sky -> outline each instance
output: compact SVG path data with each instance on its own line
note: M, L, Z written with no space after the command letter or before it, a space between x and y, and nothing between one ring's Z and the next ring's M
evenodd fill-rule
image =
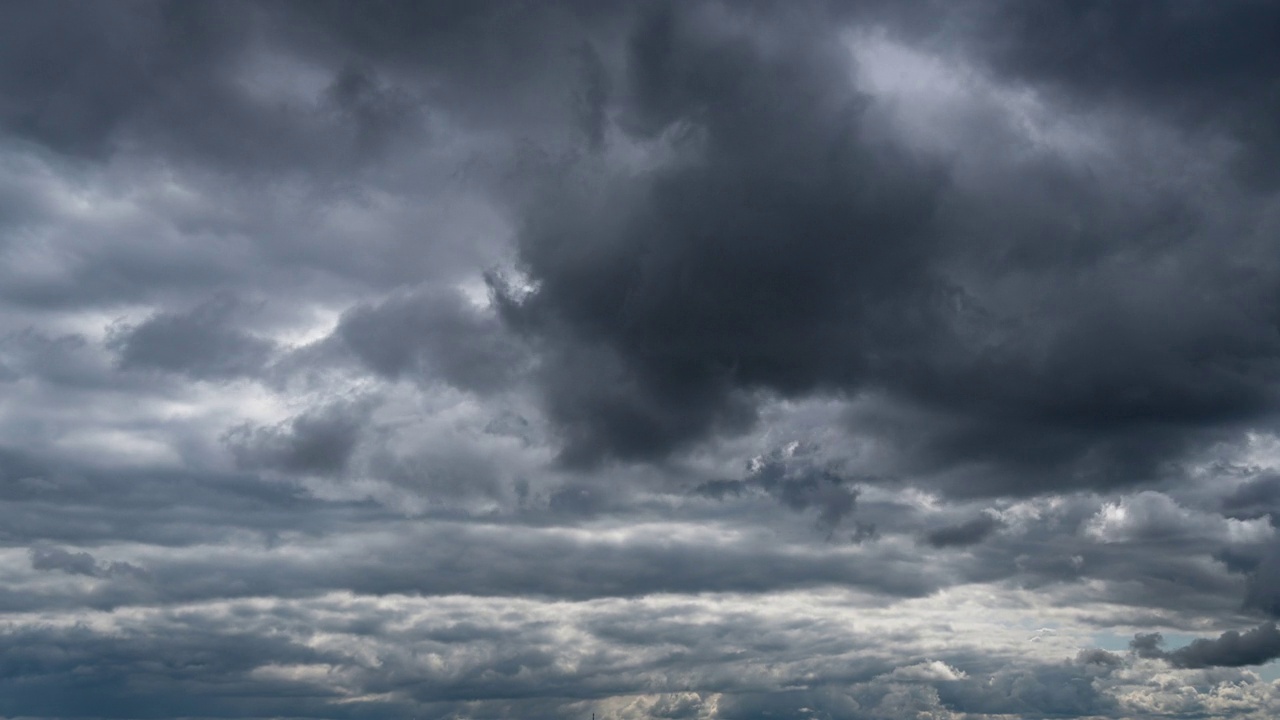
M0 718L269 718L499 720L1019 720L1039 718L1273 718L1280 709L1280 141L1280 4L1261 1L787 0L80 1L3 1L0 28Z

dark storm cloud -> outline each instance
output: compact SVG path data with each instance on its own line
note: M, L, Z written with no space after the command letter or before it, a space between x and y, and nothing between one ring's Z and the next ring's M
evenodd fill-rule
M1248 578L1248 588L1245 601L1247 607L1263 611L1274 617L1280 617L1280 545L1272 542L1268 547L1251 558L1252 571Z
M198 103L215 113L234 111L234 106L207 104L225 88L219 74L246 45L249 15L178 3L139 3L113 7L53 1L12 14L12 22L6 23L6 71L0 78L6 91L3 121L7 131L64 152L97 156L110 152L133 123L144 122L148 113L162 113L165 104L176 110L186 103ZM43 38L58 36L76 51L67 53Z
M161 1L110 6L57 0L11 13L5 26L0 76L0 125L10 134L73 156L101 159L117 151L142 149L249 173L301 167L319 171L349 165L382 151L389 136L412 128L418 102L410 93L391 86L366 69L341 62L321 70L329 76L322 96L300 99L279 96L277 87L255 92L255 82L272 70L260 65L271 60L271 47L261 43L264 31L278 37L279 23L288 22L275 8L244 2L209 4ZM59 37L60 43L43 42L46 37Z
M594 151L598 151L603 147L607 125L607 103L611 90L611 81L608 70L595 47L587 41L581 48L581 88L575 99L579 122L587 139L588 147Z
M853 417L852 432L873 434L902 452L900 472L948 477L951 491L970 494L1027 493L1066 486L1105 487L1148 480L1274 411L1280 350L1271 331L1277 271L1255 233L1269 232L1262 198L1243 190L1239 218L1206 188L1232 180L1210 169L1204 184L1161 184L1158 162L1137 156L1125 177L1101 177L1067 151L1042 145L1020 156L1017 125L993 115L976 139L994 148L989 157L922 150L885 128L874 98L857 92L844 36L804 12L777 17L758 9L684 3L643 12L628 37L619 89L611 99L619 132L633 140L668 144L675 159L640 173L603 171L590 161L548 166L523 218L519 255L535 291L502 302L507 321L543 342L546 407L561 431L566 463L584 467L606 459L653 460L753 426L758 405L768 398L831 394L883 401L880 413ZM963 160L979 167L978 175L961 173Z
M188 70L202 73L201 62L220 42L185 42L196 38L184 37L180 22L171 22L175 37L165 38L166 20L158 5L135 4L127 6L84 5L72 2L49 2L15 11L16 5L10 5L4 29L4 61L0 63L4 101L0 115L5 131L75 153L99 154L107 150L114 130L135 110L137 104L163 86L158 80ZM219 18L212 14L205 31L216 36ZM48 43L49 37L60 37L64 43ZM221 54L213 51L208 60L217 60ZM67 54L63 47L74 47L75 51Z
M111 6L56 0L10 13L0 40L0 126L8 135L75 158L101 160L118 153L140 152L247 176L302 170L311 173L347 172L386 155L398 138L425 138L427 106L439 107L467 121L502 126L512 115L548 125L572 118L571 97L580 96L581 134L599 136L602 79L585 31L613 13L609 3L436 2L419 7L397 2L319 2L195 4L165 0ZM306 77L280 77L300 69L311 71Z
M657 458L719 429L743 428L752 418L750 393L754 387L795 394L859 384L872 364L860 348L874 343L887 354L932 321L934 306L945 293L925 272L927 226L940 176L899 147L865 139L859 121L866 103L850 86L844 49L827 33L769 56L756 37L715 31L711 18L679 6L648 13L630 36L624 122L636 133L651 138L684 126L690 159L622 186L605 179L604 188L580 187L577 195L538 199L521 239L521 256L539 289L522 303L508 303L509 318L557 339L546 378L549 409L564 430L567 461L584 464L606 457ZM786 28L798 34L814 28Z
M1274 122L1265 121L1280 109L1273 78L1280 72L1280 53L1272 39L1280 29L1280 9L1265 0L1226 3L1190 2L1170 6L1154 5L1139 0L1027 3L1001 1L934 4L936 8L971 20L962 26L953 23L950 41L961 40L966 51L985 59L1002 73L1067 96L1071 103L1119 104L1143 112L1156 111L1198 130L1225 131L1241 144L1237 160L1246 177L1274 186L1280 153L1280 134ZM908 28L922 20L909 10L903 14Z
M546 3L451 0L421 4L376 0L356 6L340 0L304 1L280 4L282 38L305 54L317 57L349 57L428 81L431 99L468 122L507 129L513 117L529 126L565 122L578 125L579 134L594 145L600 131L602 99L608 94L608 82L591 39L596 32L607 31L630 13L631 3L562 0Z
M1275 622L1260 625L1243 633L1229 630L1216 639L1198 639L1183 647L1168 651L1162 649L1163 638L1160 633L1138 634L1131 643L1131 648L1136 655L1143 658L1164 660L1178 668L1233 667L1263 664L1280 657L1280 633Z
M1280 476L1265 475L1248 480L1242 484L1233 492L1222 500L1224 512L1232 518L1251 519L1269 516L1274 520L1280 519Z

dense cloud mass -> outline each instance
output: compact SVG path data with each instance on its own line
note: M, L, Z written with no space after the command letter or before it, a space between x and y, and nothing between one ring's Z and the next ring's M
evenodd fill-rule
M1271 2L549 0L120 2L6 2L0 30L0 718L162 718L719 719L1268 718L1280 715L1280 430L1280 10Z
M1222 666L1232 667L1263 664L1280 656L1280 632L1273 621L1242 633L1228 630L1217 639L1198 639L1186 646L1172 651L1164 651L1159 647L1163 641L1161 633L1137 634L1131 644L1132 650L1141 657L1163 659L1178 667L1195 668Z

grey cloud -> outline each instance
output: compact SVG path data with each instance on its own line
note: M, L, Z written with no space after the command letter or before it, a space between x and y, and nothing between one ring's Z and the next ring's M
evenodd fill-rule
M336 474L345 470L363 435L367 433L372 403L367 401L338 401L306 412L275 426L259 427L244 425L233 428L224 435L224 441L229 446L239 466L246 469L265 468L297 473Z
M52 2L16 15L6 26L6 71L2 77L6 100L2 116L5 129L75 152L98 153L106 151L113 131L154 84L146 81L146 53L125 53L122 48L132 46L158 52L168 50L172 54L155 69L164 72L180 72L186 63L180 62L182 42L167 48L161 30L165 23L155 6L135 8L135 13L120 13L118 8L99 6L84 8L70 2ZM76 46L82 54L66 55L45 41L54 32ZM122 45L114 48L112 38Z
M277 9L241 2L205 6L161 0L120 7L83 7L76 3L55 1L15 14L6 27L6 71L0 78L6 100L0 108L0 122L8 132L70 155L99 159L124 150L156 152L250 174L266 168L322 171L354 165L385 146L384 138L405 126L418 102L352 66L321 67L331 77L324 92L312 97L284 97L263 78L275 70L256 41L265 32L280 40L279 24L291 21ZM71 54L39 39L54 33L77 48ZM268 83L262 91L254 92L259 82Z
M535 439L535 431L529 419L518 413L508 410L503 410L490 420L484 427L484 432L497 436L518 438L526 446L533 443Z
M80 717L145 717L231 715L306 706L320 712L331 693L317 692L309 701L286 682L270 683L253 679L250 672L262 662L322 662L333 657L283 638L243 633L224 633L209 627L174 627L159 633L134 630L114 635L98 633L82 626L74 628L37 628L7 629L4 633L4 650L0 656L0 713L11 716ZM266 695L267 699L253 700L255 694Z
M607 125L608 99L611 92L611 79L600 54L591 43L585 42L580 50L581 64L581 88L576 97L578 118L590 149L598 151L603 147Z
M768 491L776 494L783 504L794 510L803 510L812 507L819 508L819 524L826 527L834 527L854 510L858 491L847 486L845 478L828 471L805 473L797 477L778 472L776 466L765 466L757 471L759 478L755 480Z
M1266 475L1248 480L1222 500L1222 507L1231 518L1250 519L1271 515L1274 520L1280 520L1280 476Z
M1032 717L1113 712L1116 706L1104 693L1107 668L1067 663L1011 666L998 659L964 654L939 662L897 668L881 659L847 658L852 643L878 641L848 636L845 623L816 628L788 626L754 614L718 618L711 628L684 622L676 615L639 604L610 607L574 606L581 614L564 622L583 633L566 639L555 605L534 606L456 599L433 604L329 599L304 603L243 601L226 606L240 624L234 632L221 627L218 609L191 607L180 613L143 612L111 619L120 626L108 632L82 625L8 632L1 659L7 691L0 707L10 714L76 715L91 707L98 717L150 717L138 707L169 715L197 715L213 709L226 716L268 712L290 716L353 718L416 713L430 717L552 718L622 708L603 704L617 695L632 696L643 683L648 712L621 717L697 717L718 710L712 717L809 717L815 712L896 720L923 712L1015 713ZM740 651L778 645L779 661L763 674ZM828 682L792 684L817 668L831 671ZM355 704L341 700L355 694L386 693L379 701ZM497 617L502 620L478 631L465 618ZM358 627L347 622L351 611L369 615L374 622ZM319 632L346 642L308 647ZM647 620L661 633L648 640L640 630ZM48 690L65 685L76 691L51 699ZM577 666L549 661L560 655L579 659ZM812 648L791 647L821 636L826 640ZM717 672L710 663L725 663L737 672ZM678 689L689 683L706 688L695 693ZM376 666L362 656L362 651L377 653ZM960 670L991 667L991 675ZM444 659L444 668L427 659Z
M423 383L438 379L464 389L483 392L501 389L517 377L529 363L527 351L505 331L496 318L474 307L457 291L429 288L419 291L399 294L377 304L359 306L344 314L335 334L361 361L378 374L391 378L407 377Z
M0 609L27 611L43 607L107 609L148 604L173 604L259 596L305 598L332 592L349 592L365 595L407 594L424 596L533 597L575 600L671 593L750 593L844 585L887 598L922 597L938 589L943 578L923 576L915 562L891 555L878 557L829 556L788 546L770 548L762 543L722 548L655 535L637 538L622 546L607 542L581 540L523 527L478 527L437 518L426 531L415 527L414 521L384 519L384 526L400 535L393 544L375 537L327 550L324 563L315 562L318 555L276 556L261 550L214 557L148 562L145 576L121 572L112 576L115 582L50 595L47 590L14 586L0 591ZM366 541L381 550L373 555Z
M879 532L878 527L875 523L857 522L854 527L854 532L850 535L850 540L855 543L861 543L874 540L879 537Z
M829 530L833 529L855 510L859 491L850 480L832 468L823 466L815 455L817 448L798 442L794 442L751 460L748 464L746 477L741 480L713 480L702 483L693 490L695 494L721 499L730 494L737 495L746 490L764 491L790 510L801 511L818 508L818 525ZM861 540L874 535L874 528L867 530L860 525L855 535Z
M1257 570L1266 551L1258 548L1225 548L1214 554L1214 558L1225 565L1231 572L1251 573Z
M1130 643L1130 650L1139 657L1144 658L1159 658L1163 656L1163 651L1159 648L1163 641L1163 636L1159 633L1138 633Z
M655 513L670 520L737 527L780 527L779 518L760 503L742 505L731 497L719 502L677 506L660 503L645 506L606 485L561 486L544 503L526 502L513 519L489 525L488 511L471 519L446 505L438 512L405 519L397 507L370 499L321 499L288 482L266 482L251 475L95 472L44 465L38 459L15 454L1 466L14 472L0 488L9 520L0 538L27 546L37 541L80 546L123 540L178 547L249 537L269 548L282 537L339 538L375 525L402 535L410 545L372 559L355 544L351 561L297 565L270 557L207 562L147 563L155 588L128 583L104 586L89 596L29 596L15 587L4 603L14 607L85 603L96 606L253 594L309 594L334 590L444 594L463 592L507 596L525 593L563 597L630 596L656 592L753 592L832 585L854 587L891 597L917 597L954 583L1009 582L1063 602L1105 602L1164 611L1166 626L1185 614L1235 614L1247 580L1210 559L1210 548L1190 546L1100 545L1075 536L1073 514L995 536L963 556L923 557L892 541L897 536L914 536L920 518L876 504L858 507L861 515L874 520L884 542L864 544L857 554L831 553L829 547L776 546L744 538L727 545L671 540L662 533L636 532L620 545L545 531L604 513L620 529ZM796 543L816 542L802 516L795 516ZM465 548L465 565L456 555Z
M80 334L63 334L51 337L31 326L0 338L0 382L17 380L23 377L35 377L54 383L76 387L103 386L112 380L102 364L95 362L94 349L87 338Z
M97 574L98 570L97 562L93 556L86 552L70 552L61 548L51 547L38 547L30 549L31 564L32 568L38 570L59 570L72 574L93 576Z
M548 501L550 509L554 512L565 513L573 515L588 515L596 513L608 507L610 499L598 488L592 486L576 485L570 485L556 490L550 494Z
M233 326L238 304L228 296L220 296L184 313L158 313L136 325L117 326L108 342L110 348L118 353L120 366L124 369L150 369L181 373L200 379L222 379L260 373L275 351L274 343L247 333Z
M1280 632L1273 621L1243 632L1228 631L1215 639L1198 639L1183 647L1168 651L1162 649L1163 638L1160 633L1138 634L1131 643L1131 648L1138 657L1164 660L1178 668L1235 667L1263 664L1280 657Z
M0 529L0 541L23 546L41 542L90 545L123 540L161 546L183 546L196 543L224 541L232 534L246 530L268 538L280 532L330 530L395 516L371 501L320 500L290 482L268 482L252 474L204 471L126 470L95 468L51 460L36 454L0 447L0 504L8 519Z
M1098 680L1110 674L1116 667L1109 663L1073 663L1047 664L1003 668L988 678L970 678L962 681L938 684L938 696L947 706L965 712L1047 717L1077 717L1116 713L1119 708L1115 698L1104 691Z
M59 570L69 574L96 577L124 577L143 578L147 576L147 571L137 565L120 561L100 562L89 552L72 552L59 547L41 545L29 549L32 569L46 571Z
M591 707L556 707L564 703L598 701L636 686L631 674L639 671L652 679L652 688L676 690L682 678L698 677L698 664L673 656L675 676L663 677L663 654L646 647L628 648L647 657L640 665L602 649L593 633L589 638L593 649L582 651L583 666L574 668L548 660L577 652L546 614L518 604L444 601L438 608L411 602L420 612L407 613L391 605L360 604L352 609L330 599L301 604L279 603L257 607L250 601L229 605L241 624L234 633L220 627L216 610L195 607L175 615L147 612L109 633L81 627L8 634L2 661L15 686L34 685L40 690L59 683L71 683L80 702L96 703L102 716L131 716L125 703L130 697L175 714L204 699L229 714L289 708L299 716L368 717L414 711L432 717L449 717L466 703L469 717L562 717ZM5 697L6 711L49 712L58 705L34 692ZM318 630L379 653L377 666L371 666L355 646L344 644L323 649L305 647ZM710 693L653 698L662 712L673 713L710 699ZM355 608L399 628L343 625L343 614ZM473 632L458 618L489 618L495 610L503 616L500 631ZM339 700L354 693L388 693L388 699L355 707ZM728 623L726 642L739 643L757 630L744 623ZM272 669L330 667L322 676L293 678ZM796 629L770 626L770 634L792 638ZM60 654L49 651L61 643L75 645L71 652ZM448 659L444 668L423 659L429 656ZM711 684L739 689L712 676ZM599 611L580 605L589 618ZM826 650L824 660L836 661Z
M607 30L627 15L627 3L564 0L543 4L450 0L417 7L406 3L378 1L355 7L338 0L277 4L286 39L307 56L322 57L333 54L357 57L368 63L406 74L428 73L431 100L471 124L507 129L513 115L528 125L574 122L575 110L587 112L588 123L602 85L600 69L582 63L585 44L597 30ZM587 105L574 103L575 95Z
M1248 588L1245 598L1245 605L1250 608L1263 611L1274 617L1280 617L1280 549L1273 543L1261 555L1254 566L1253 572L1249 576Z
M965 553L924 553L946 567L954 582L1001 582L1074 604L1088 604L1096 588L1105 587L1106 601L1128 610L1099 613L1094 621L1101 627L1120 622L1192 628L1196 617L1223 616L1248 619L1239 606L1248 586L1258 584L1245 574L1267 548L1268 529L1264 522L1234 529L1239 535L1233 539L1225 520L1212 512L1212 497L1208 508L1194 511L1185 508L1172 532L1122 534L1131 526L1109 529L1117 533L1112 541L1103 541L1089 529L1104 508L1128 507L1129 497L1114 505L1108 499L1085 494L1053 498L1050 505L1041 500L1018 512L1008 498L994 508L986 501L966 506L919 507L885 501L876 486L868 486L859 501L856 517L860 523L873 523L879 538L893 545L900 540L913 540L928 550L930 530L937 533L935 540L960 542ZM1139 528L1149 528L1140 510L1124 511L1125 521ZM1130 618L1144 613L1163 619L1138 622ZM1222 562L1226 557L1234 558L1235 566Z
M766 693L735 693L723 698L716 705L716 720L762 720L766 718L808 718L815 711L836 716L856 712L862 709L857 700L837 691L824 689L810 691L794 690Z
M519 497L518 480L510 466L513 460L507 453L509 449L490 446L488 438L467 434L445 435L408 453L400 453L388 447L385 441L392 434L384 431L378 441L372 442L360 472L397 484L416 496L447 507L462 508L474 503L499 503L505 506L512 493Z
M1207 129L1230 134L1241 144L1237 160L1245 177L1273 187L1278 178L1272 161L1280 150L1280 135L1253 119L1276 112L1276 100L1271 81L1280 65L1280 57L1269 37L1280 25L1277 9L1267 2L1193 3L1174 8L1127 2L1048 2L1031 6L1016 2L946 4L945 11L980 17L957 34L966 51L983 58L1002 73L1068 96L1073 103L1120 104L1146 112L1158 112L1198 132ZM917 16L903 23L908 28L921 19Z
M355 148L363 154L374 154L382 152L397 133L411 127L418 109L416 100L402 89L387 84L368 69L349 65L339 70L327 90L328 98L334 108L353 128Z
M1090 649L1082 650L1077 654L1076 662L1082 664L1095 664L1109 666L1119 666L1123 661L1119 655L1100 649Z
M1001 528L1003 524L999 519L988 513L983 513L976 517L959 524L946 526L929 531L925 536L925 540L929 545L939 548L970 546L982 542Z
M1070 663L1046 664L1002 668L984 677L939 678L931 682L903 682L899 673L889 673L871 680L844 686L836 685L768 693L742 693L727 695L720 704L716 717L749 720L768 718L854 717L887 720L910 717L950 717L957 714L984 714L1029 717L1079 717L1110 714L1118 711L1118 703L1101 689L1097 681L1105 678L1111 668L1088 667Z

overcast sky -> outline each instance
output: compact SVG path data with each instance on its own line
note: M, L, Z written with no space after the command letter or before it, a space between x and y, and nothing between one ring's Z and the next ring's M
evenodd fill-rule
M246 718L600 720L1020 720L1034 718L1275 718L1280 709L1280 213L1280 4L1268 1L894 0L255 2L5 0L0 6L0 718Z

